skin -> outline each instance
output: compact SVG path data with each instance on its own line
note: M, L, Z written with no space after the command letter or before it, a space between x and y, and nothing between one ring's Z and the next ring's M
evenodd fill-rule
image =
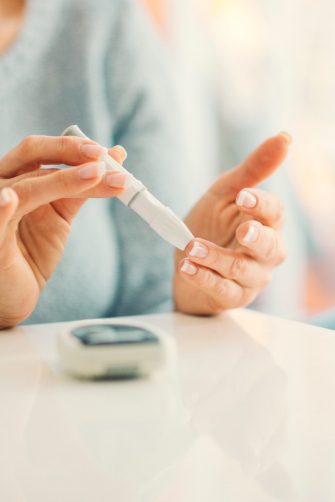
M38 301L41 291L57 266L63 254L73 220L88 197L111 197L119 195L123 192L126 180L124 175L110 173L101 175L102 162L94 162L82 153L82 145L95 144L79 138L46 137L34 136L27 138L0 161L0 328L13 326L23 321L32 313ZM126 155L122 147L116 146L108 151L116 161L122 163ZM40 170L41 164L66 164L74 167L64 170ZM97 144L97 153L91 157L99 158L103 151Z
M112 197L122 194L127 181L124 176L103 173L101 162L102 149L93 142L77 138L32 136L27 138L0 160L0 329L14 326L28 317L36 307L41 291L56 268L64 252L73 220L87 199L93 197ZM220 177L190 212L185 221L197 239L188 245L184 253L176 252L176 270L174 280L174 294L176 309L189 314L216 314L226 309L247 305L270 280L273 267L281 263L285 255L281 234L283 223L283 208L276 197L254 188L280 165L287 153L289 138L283 134L270 139L262 145L240 166ZM25 2L18 0L0 0L0 53L7 49L15 39L21 27ZM237 206L236 201L237 194L247 186L256 198L255 208ZM124 160L127 152L117 145L108 152L121 164ZM66 170L40 169L43 164L65 164L72 167ZM246 243L244 239L252 225L258 237L255 241ZM201 257L194 256L194 243L203 246ZM95 150L84 154L83 145L96 146Z
M25 1L23 0L1 0L0 3L0 15L3 16L15 16L21 13L24 9L25 5Z
M0 0L0 54L4 53L13 43L17 37L19 33L22 23L24 14L25 4L25 0Z
M272 269L284 260L285 252L281 234L284 220L283 206L277 197L254 187L272 174L279 166L287 155L290 138L285 132L269 139L256 150L239 166L220 177L190 212L185 221L195 236L201 237L188 245L184 253L176 252L176 272L174 282L174 292L176 309L189 314L217 314L226 309L244 306L252 302L259 292L270 282ZM254 195L256 204L253 208L236 205L240 191L246 191ZM189 256L196 242L203 245L208 255L200 258ZM182 271L185 262L191 265L191 275ZM254 237L253 241L246 242L245 238L250 236L251 231ZM255 228L249 232L250 227Z

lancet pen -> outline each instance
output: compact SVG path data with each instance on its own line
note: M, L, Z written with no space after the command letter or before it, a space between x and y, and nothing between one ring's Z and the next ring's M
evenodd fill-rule
M105 155L101 160L105 162L107 169L116 169L128 175L128 183L125 192L117 197L122 203L131 209L141 217L160 237L180 250L184 250L187 245L194 237L190 230L174 212L168 207L162 204L157 198L153 196L145 186L122 166L111 157L106 149ZM63 133L62 136L75 136L89 139L80 129L77 125L69 126Z

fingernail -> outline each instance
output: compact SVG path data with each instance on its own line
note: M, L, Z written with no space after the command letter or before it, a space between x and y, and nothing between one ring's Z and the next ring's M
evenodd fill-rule
M194 242L193 246L190 252L189 251L189 256L194 257L200 258L204 258L208 256L209 251L207 247L201 243L197 241L195 242Z
M12 202L12 196L11 189L7 188L3 188L0 193L0 206L3 207L7 206L8 205Z
M126 187L128 181L128 177L126 174L118 172L109 172L106 176L106 182L109 186L113 187L118 188Z
M195 265L188 260L185 260L181 268L181 271L186 274L189 275L194 275L197 273L198 269Z
M257 199L253 194L246 190L242 190L238 195L236 199L236 204L239 206L247 208L253 208L255 207L257 203Z
M278 134L283 137L286 141L288 144L292 143L293 140L291 135L287 132L284 131Z
M259 235L259 231L258 230L254 225L250 225L246 234L243 239L244 242L248 244L252 243L256 241Z
M81 169L78 174L81 179L90 179L103 176L106 170L106 167L104 162L99 162L97 163L93 163L86 166Z
M126 159L128 155L126 150L123 146L119 145L116 145L114 148L118 150L119 150L120 153L124 160L126 160Z
M83 155L90 159L99 159L103 156L105 149L99 145L91 144L84 143L81 147L81 151Z

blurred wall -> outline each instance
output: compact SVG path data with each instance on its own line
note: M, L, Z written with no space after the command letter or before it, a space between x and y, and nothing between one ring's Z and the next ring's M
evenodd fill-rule
M267 185L285 200L288 213L286 233L290 256L285 266L275 273L275 284L262 300L264 309L292 317L308 315L335 304L335 239L332 231L335 215L335 144L333 137L335 127L333 90L335 86L335 38L333 24L335 7L330 0L283 0L279 2L264 0L140 0L152 13L170 44L178 70L180 90L184 109L183 113L189 154L189 160L201 179L196 193L224 167L230 167L266 136L284 129L292 133L294 140L285 174L280 174Z

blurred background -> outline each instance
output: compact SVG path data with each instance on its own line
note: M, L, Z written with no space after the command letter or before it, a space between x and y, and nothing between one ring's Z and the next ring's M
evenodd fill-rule
M287 223L285 230L289 259L275 274L273 283L255 306L261 310L293 318L309 318L335 305L335 164L334 117L335 61L334 57L335 39L333 24L335 5L329 0L282 0L278 2L266 0L137 0L150 13L171 53L182 104L181 117L185 130L185 142L193 175L195 197L225 168L230 168L266 137L283 130L290 132L294 140L289 159L283 169L267 183L266 187L279 194L285 203Z

